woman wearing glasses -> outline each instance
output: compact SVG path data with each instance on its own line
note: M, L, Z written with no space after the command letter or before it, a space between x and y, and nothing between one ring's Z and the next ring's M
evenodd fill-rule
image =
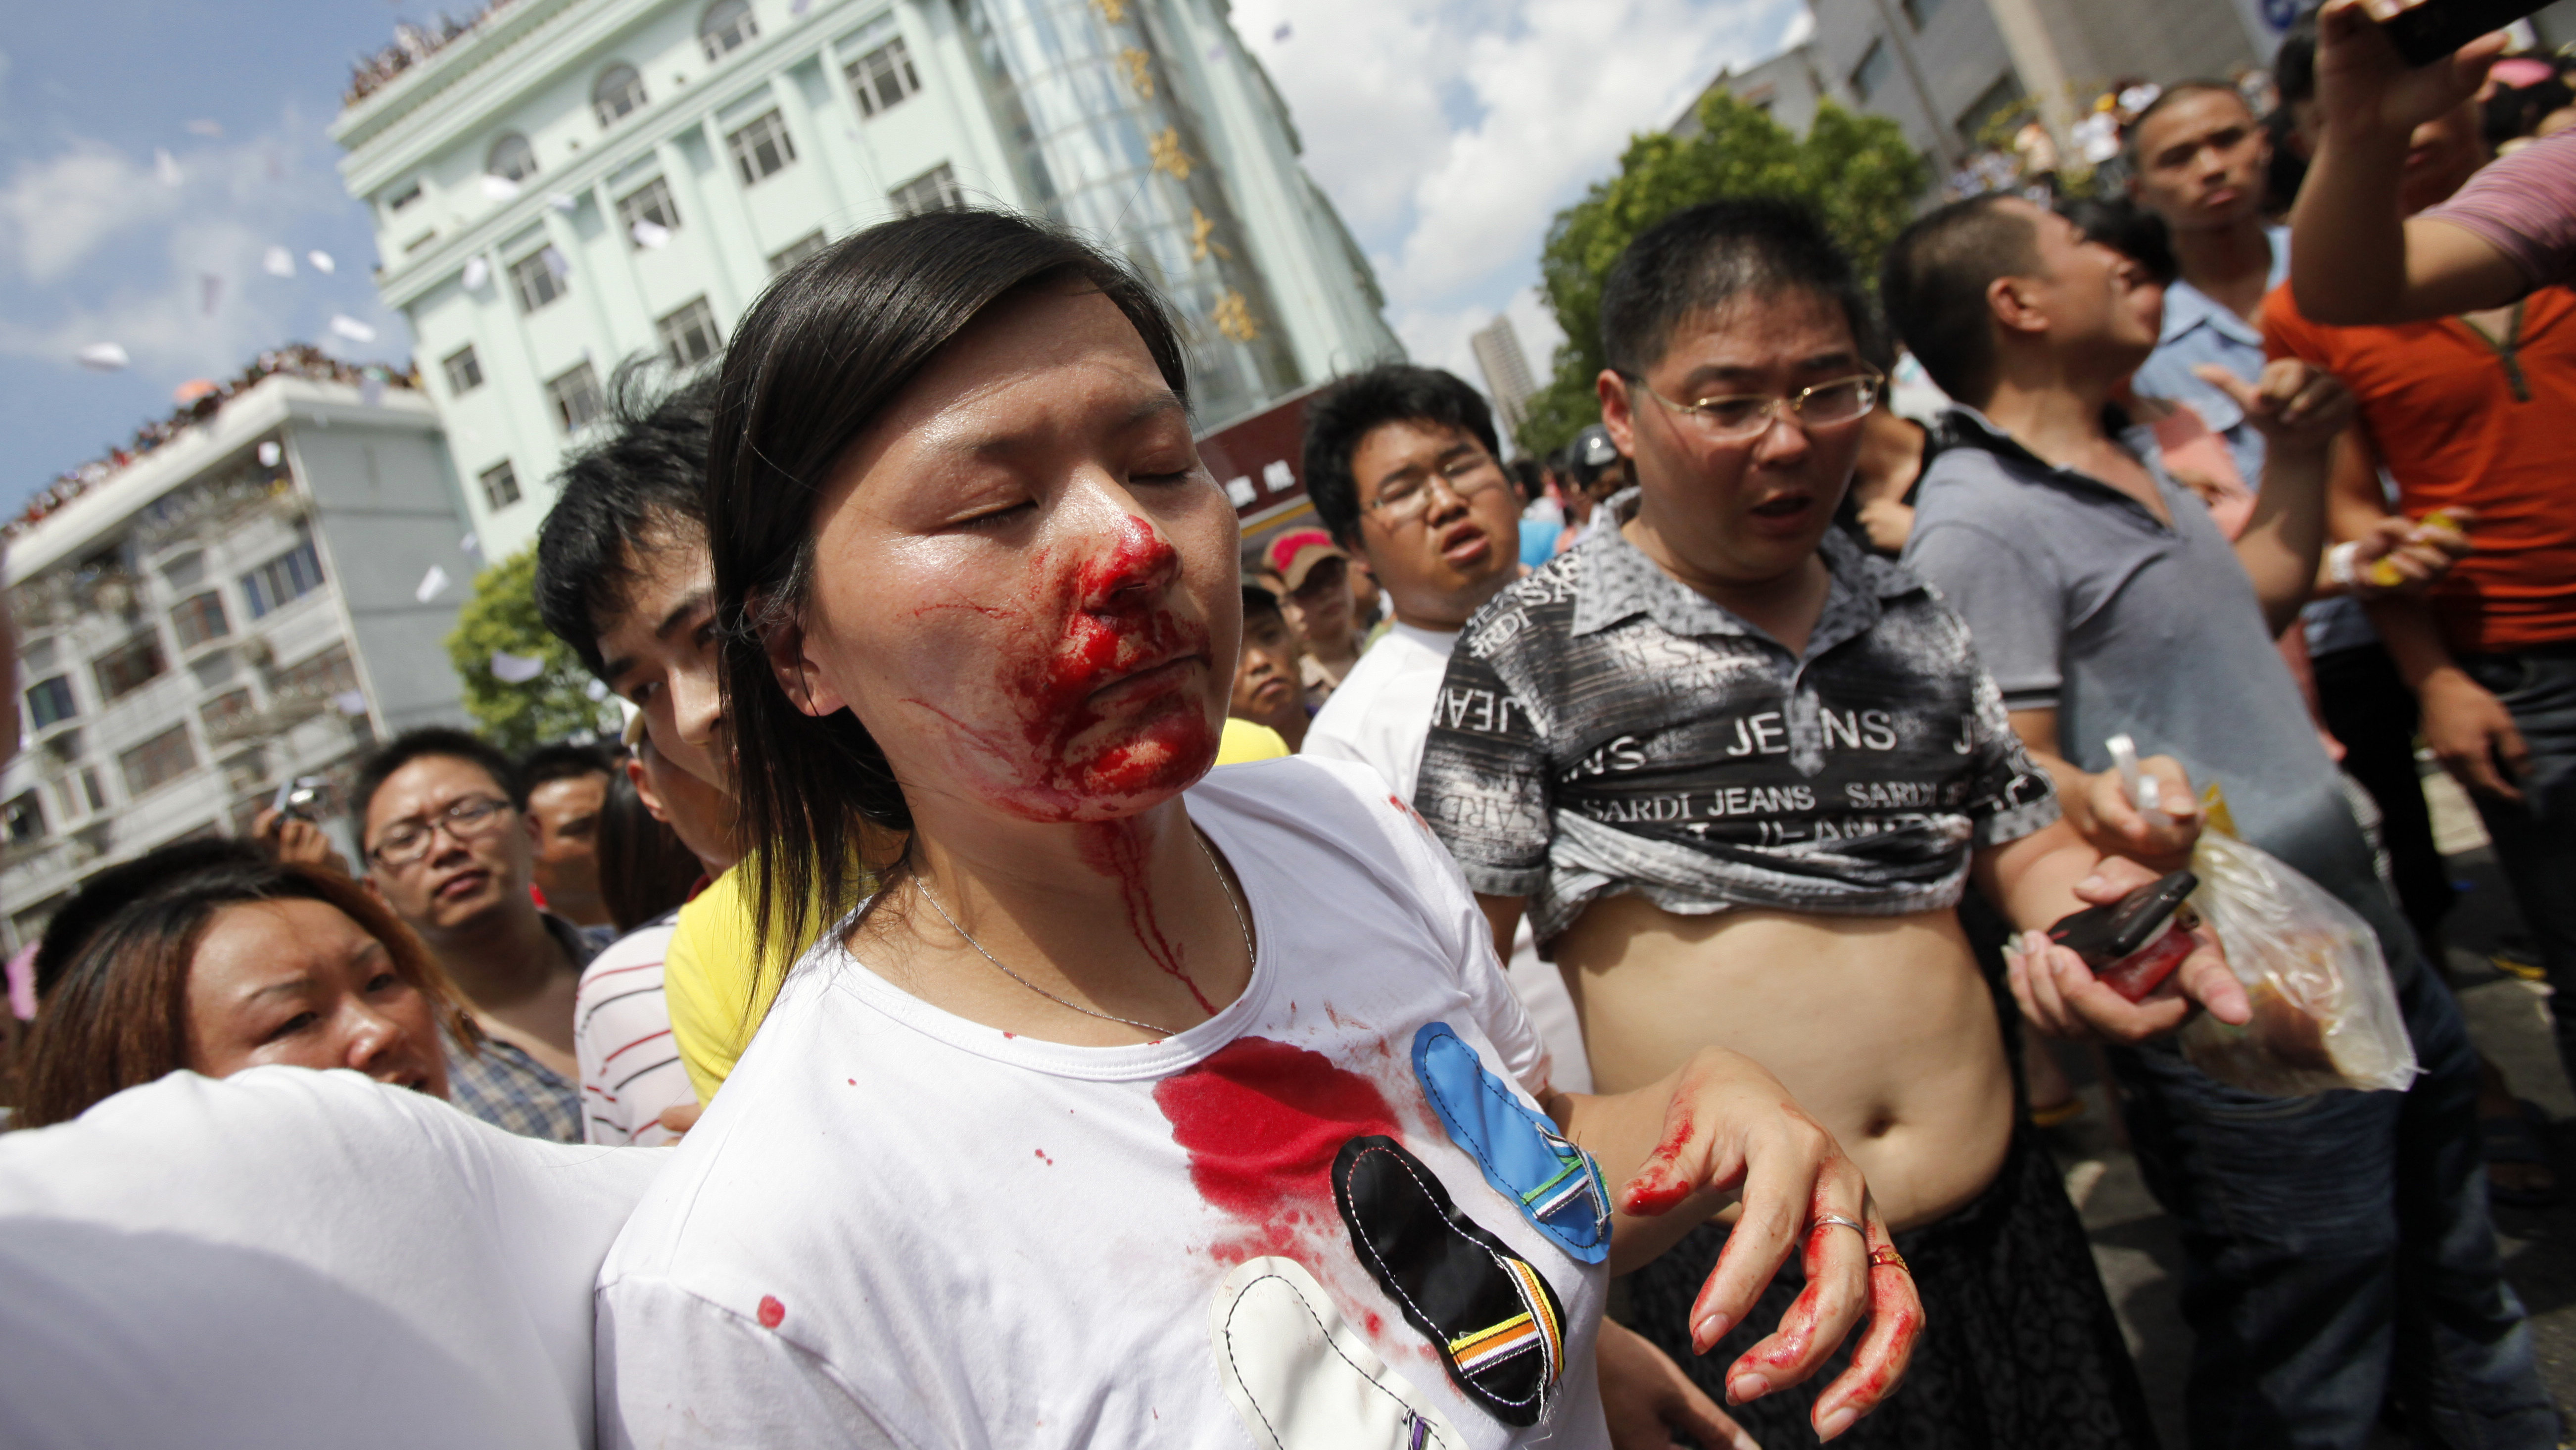
M1813 216L1782 202L1695 207L1642 234L1604 283L1602 413L1639 483L1609 503L1618 525L1506 589L1468 625L1441 689L1414 802L1459 862L1503 941L1526 915L1580 1003L1596 1088L1629 1092L1713 1044L1741 1051L1773 1070L1859 1160L1920 1283L1929 1321L1904 1393L1854 1431L1853 1443L1923 1447L2152 1444L2145 1403L2078 1223L2043 1149L2017 1134L2013 1081L1994 1005L1954 911L1967 878L2025 929L2153 878L2132 862L2105 862L2061 821L2048 779L2025 755L1958 619L1918 581L1833 528L1883 379L1863 360L1870 315L1849 267ZM1742 1398L1771 1384L1754 1339L1737 1327L1705 1358L1673 1326L1731 1231L1710 1223L1633 1279L1639 1328L1684 1362L1711 1394ZM1799 1388L1734 1412L1761 1444L1795 1444L1804 1418L1826 1430L1833 1410ZM2182 971L2196 990L2227 969L2206 947ZM1794 1272L1773 1283L1752 1324L1798 1289ZM2187 1004L2150 1001L2172 1026Z
M720 380L706 512L725 642L726 715L768 912L828 901L838 918L790 973L751 1046L611 1253L599 1285L602 1444L1495 1448L1606 1443L1591 1355L1610 1272L1640 1263L1740 1192L1750 1223L1700 1312L1731 1325L1812 1220L1844 1224L1810 1250L1816 1285L1764 1350L1781 1384L1812 1376L1848 1338L1855 1362L1826 1392L1830 1410L1863 1413L1893 1386L1920 1316L1855 1173L1766 1075L1736 1053L1710 1052L1620 1099L1558 1093L1457 874L1421 823L1368 772L1290 757L1211 773L1242 622L1235 515L1193 448L1179 327L1134 275L1084 244L1014 215L939 212L862 231L784 275L739 323ZM904 835L863 902L853 852L863 820Z

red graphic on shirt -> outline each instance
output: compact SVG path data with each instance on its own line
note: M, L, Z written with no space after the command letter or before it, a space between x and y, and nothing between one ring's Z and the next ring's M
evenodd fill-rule
M1154 1100L1172 1125L1174 1141L1190 1153L1191 1182L1205 1202L1245 1224L1242 1234L1215 1247L1219 1257L1233 1262L1265 1253L1293 1252L1300 1234L1319 1227L1341 1228L1328 1175L1341 1146L1352 1137L1374 1134L1403 1139L1393 1111L1376 1084L1314 1052L1256 1036L1232 1042L1195 1067L1158 1084Z
M757 1307L757 1319L763 1328L774 1329L782 1322L785 1315L785 1309L780 1300L773 1296L764 1295L760 1300Z

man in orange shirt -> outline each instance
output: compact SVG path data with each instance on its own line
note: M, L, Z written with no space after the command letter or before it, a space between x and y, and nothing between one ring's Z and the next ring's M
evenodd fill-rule
M2360 400L2361 419L2340 450L2334 485L2334 535L2351 540L2387 511L2378 470L2396 480L2398 511L2420 520L2440 511L2467 529L2475 549L2425 596L2385 595L2367 606L2400 672L2420 700L2425 738L2447 768L2471 790L2555 990L2569 990L2570 1002L2553 1011L2561 1060L2576 1078L2576 872L2576 487L2576 294L2544 288L2511 307L2401 326L2336 328L2309 322L2285 285L2267 297L2262 318L2269 353L2303 359L2342 378ZM2474 100L2456 103L2415 125L2400 182L2400 202L2409 215L2446 199L2487 161ZM2300 108L2303 127L2320 126L2314 107Z

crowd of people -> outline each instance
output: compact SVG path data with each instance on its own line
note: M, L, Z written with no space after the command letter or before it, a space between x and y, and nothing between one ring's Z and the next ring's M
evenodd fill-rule
M384 48L353 63L349 83L344 95L344 107L355 105L417 65L425 62L449 44L479 28L489 17L507 7L513 0L489 0L470 20L459 22L442 12L426 26L403 22L395 26L395 39Z
M2387 1420L2421 1445L2546 1447L2563 1434L2489 1212L2559 1192L2525 1105L2471 1044L2443 968L2448 893L2414 760L2419 736L2476 801L2553 986L2576 985L2576 513L2558 408L2576 403L2576 135L2495 154L2499 114L2538 138L2567 107L2488 42L2410 70L2351 0L2332 0L2276 58L2279 123L2229 79L2121 86L2119 198L1983 187L1917 217L1863 277L1807 207L1760 197L1688 206L1643 231L1603 282L1599 422L1548 457L1510 461L1483 396L1444 369L1390 362L1336 380L1307 400L1301 472L1313 514L1249 544L1193 451L1182 338L1151 287L1089 243L1022 216L943 211L862 231L781 276L702 376L621 375L606 438L568 466L537 546L539 612L627 710L621 739L508 756L460 729L412 730L364 761L345 806L354 861L310 818L171 847L101 873L47 925L12 1103L0 1179L83 1132L199 1137L271 1114L363 1219L369 1192L486 1211L511 1174L613 1173L589 1247L573 1421L599 1444L1044 1444L2153 1446L2156 1419L2044 1135L2072 1097L2051 1043L2097 1047L2149 1188L2181 1229L2193 1447L2364 1446ZM2230 837L2348 917L2411 1073L2378 1090L2256 1091L2227 1062L2338 1070L2334 1009L2286 1004L2214 913L2088 956L2068 919L2152 898ZM533 1159L451 1140L370 1189L331 1126L373 1111L278 1089L288 1068L352 1068L407 1103L442 1097L493 1134L620 1151ZM1951 404L1920 421L1886 405L1901 351ZM2285 197L2276 145L2307 164Z
M420 387L416 371L343 362L308 344L295 343L260 352L238 375L194 394L166 417L144 422L125 445L110 447L103 456L64 472L35 493L16 517L0 525L0 543L6 542L139 460L201 425L210 422L233 398L272 376L283 375L362 388Z

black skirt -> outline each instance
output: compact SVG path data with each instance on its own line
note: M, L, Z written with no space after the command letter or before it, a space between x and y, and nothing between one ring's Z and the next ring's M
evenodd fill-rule
M1899 1390L1834 1444L1862 1450L2078 1450L2157 1446L2145 1395L2098 1274L2084 1231L2048 1151L2019 1131L1995 1180L1969 1205L1947 1218L1897 1235L1926 1310L1926 1325ZM1713 1222L1695 1230L1659 1259L1627 1278L1635 1328L1670 1355L1722 1406L1728 1367L1777 1325L1805 1283L1794 1251L1747 1319L1704 1358L1691 1354L1687 1314L1727 1240L1727 1226ZM1809 1417L1816 1396L1849 1362L1839 1350L1809 1381L1728 1411L1767 1450L1816 1444Z

